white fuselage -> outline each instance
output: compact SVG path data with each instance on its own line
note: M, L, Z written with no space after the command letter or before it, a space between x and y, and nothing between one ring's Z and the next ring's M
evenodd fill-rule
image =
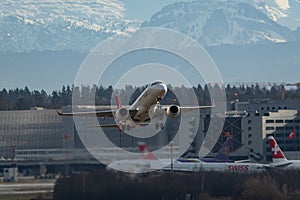
M169 171L171 170L183 172L211 171L226 172L236 172L243 173L260 172L264 172L268 165L255 163L207 163L199 160L198 162L186 162L174 161L172 166L170 159L148 160L139 159L137 160L126 160L116 161L107 166L109 167L107 168L121 169L128 172L135 172L139 173L144 172L156 170L165 170Z
M299 171L300 167L300 160L285 160L287 161L279 162L274 162L270 163L270 167L274 167L277 168L275 167L282 169L298 169Z
M156 105L158 101L162 99L166 94L167 92L167 88L166 84L160 81L158 81L148 85L148 86L136 100L129 108L129 110L138 110L138 112L134 115L133 120L136 121L146 121L150 119L149 114L150 107Z
M206 162L188 163L181 162L175 161L173 164L173 170L180 171L206 171L210 171L231 172L239 172L243 173L254 172L262 172L266 170L266 165L255 163L222 163Z

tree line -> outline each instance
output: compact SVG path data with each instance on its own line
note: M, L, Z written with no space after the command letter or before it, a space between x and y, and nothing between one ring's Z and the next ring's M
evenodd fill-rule
M68 105L72 105L72 96L78 100L77 104L84 104L87 102L91 102L86 98L94 98L92 102L95 102L96 105L110 105L113 92L112 86L105 87L93 85L94 86L85 86L77 87L66 85L68 86L63 86L61 90L55 90L49 95L45 90L36 90L30 91L28 87L12 89L7 90L5 88L0 91L0 110L26 110L35 107L43 107L49 109L56 109ZM268 88L266 87L262 87L258 85L238 85L240 86L227 85L225 88L227 102L242 101L253 101L276 100L300 100L300 88L286 90L282 85L274 85ZM164 99L162 103L174 103L175 94L180 94L180 96L187 104L191 103L191 93L195 94L200 105L210 105L210 98L209 91L210 87L219 87L219 85L207 85L203 86L199 85L192 88L180 87L175 87L169 86L169 91ZM137 96L142 92L143 88L139 88L128 85L123 89L119 89L117 93L123 99L128 100L125 104L132 103ZM216 92L221 88L217 88Z
M74 199L83 200L87 199L91 200L96 199L142 199L157 200L162 199L167 200L172 199L209 200L228 199L237 200L241 199L245 200L260 199L287 199L285 200L299 199L300 191L300 171L296 170L290 171L272 170L262 173L237 173L215 172L176 173L165 172L163 173L157 172L133 176L132 174L118 173L102 170L98 170L89 173L75 174L67 177L63 177L58 180L54 188L53 200Z

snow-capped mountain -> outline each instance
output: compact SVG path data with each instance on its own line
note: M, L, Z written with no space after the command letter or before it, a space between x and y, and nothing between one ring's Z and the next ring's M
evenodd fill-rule
M248 1L250 0L245 0L243 1L252 5L267 15L273 20L284 26L286 26L293 30L297 29L300 25L300 1L298 0L256 0Z
M89 1L71 0L45 0L41 1L29 0L18 1L16 0L2 0L0 3L0 52L18 52L43 51L47 50L56 51L68 50L86 53L102 41L112 35L135 31L141 24L137 21L128 20L124 17L125 5L119 0L93 0ZM156 26L165 27L177 30L190 36L202 43L209 46L228 44L236 44L234 45L257 43L279 42L290 41L294 39L296 33L285 27L278 24L276 21L287 19L288 11L295 7L296 0L289 0L289 4L278 6L278 0L250 0L249 4L239 2L244 0L213 0L200 0L193 2L185 2L172 4L164 8L153 16L150 21L145 22L142 26Z
M157 13L148 21L142 24L143 27L162 27L174 29L187 35L195 39L204 45L211 46L226 44L232 44L236 45L260 43L272 43L290 41L295 38L294 32L288 28L280 25L271 19L266 15L252 6L243 2L233 1L203 1L185 2L176 3L165 7Z
M124 5L120 1L112 0L93 0L89 1L67 0L44 0L42 1L28 0L19 1L15 0L4 0L0 2L0 51L8 51L19 52L35 50L70 50L83 52L87 52L104 39L114 34L121 34L125 32L134 30L138 25L136 22L125 20L123 15L124 9Z

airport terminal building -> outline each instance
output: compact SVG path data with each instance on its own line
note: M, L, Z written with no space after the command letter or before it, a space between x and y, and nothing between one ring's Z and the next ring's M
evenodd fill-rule
M94 159L86 150L79 137L72 117L62 117L57 114L56 110L50 110L39 108L34 108L30 110L10 111L0 111L0 157L2 161L14 158L26 160L33 160L36 158L47 160L60 156L60 160L65 159L61 155L67 155L68 159L86 160L90 161ZM299 145L299 107L297 102L287 102L249 103L237 102L234 106L235 109L227 112L223 129L214 131L221 131L221 136L209 156L213 156L217 151L226 138L226 134L229 133L234 136L233 153L229 153L232 159L245 159L249 157L258 162L267 162L271 161L269 144L266 138L269 135L274 135L282 149L284 150L288 158L299 158L297 151L300 150ZM193 129L193 119L189 115L183 116L185 125L189 127L188 135L192 138L190 142L189 156L196 157L206 133L210 118L218 116L212 116L208 113L201 112L198 130ZM108 130L110 139L118 146L125 147L132 147L137 144L138 140L125 134L121 134L119 130L113 129ZM146 142L161 145L166 144L170 139L174 133L174 126L167 121L166 127L157 136ZM297 134L297 139L290 139L286 136L295 129ZM113 119L98 119L104 123L114 122ZM70 111L71 107L62 107L62 111Z
M62 120L60 116L58 116L55 110L47 110L40 108L33 108L30 110L0 111L0 158L13 158L14 150L35 149L59 149L63 148L63 143L62 136L63 131Z

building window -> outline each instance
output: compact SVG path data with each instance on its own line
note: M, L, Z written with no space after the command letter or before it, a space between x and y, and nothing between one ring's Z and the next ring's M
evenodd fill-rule
M276 136L277 137L285 137L285 134L281 133L277 133Z
M275 123L284 123L284 120L276 120Z
M285 120L285 123L293 123L293 120Z
M294 142L294 140L286 140L286 142L284 143L289 144L293 144Z
M274 130L274 127L266 127L266 130Z
M266 120L266 123L274 123L274 120Z
M284 143L284 141L278 140L277 141L277 142L279 145ZM282 147L281 146L281 148L282 148Z
M284 130L284 127L276 127L276 130Z

